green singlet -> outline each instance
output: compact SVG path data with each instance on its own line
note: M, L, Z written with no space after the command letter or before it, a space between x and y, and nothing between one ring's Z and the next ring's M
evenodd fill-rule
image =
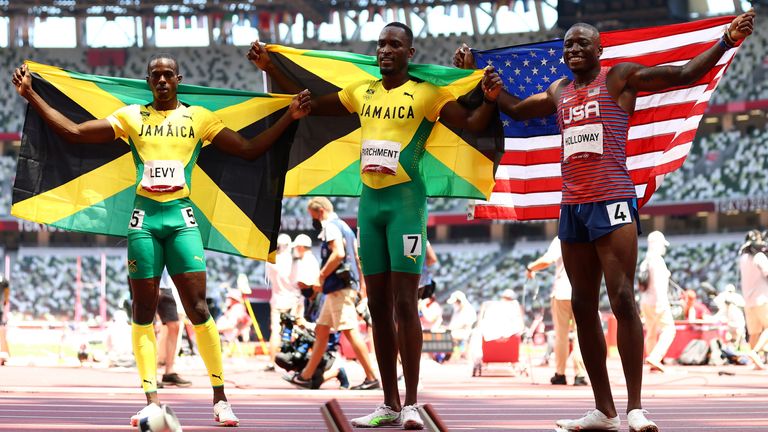
M341 103L351 112L357 113L360 118L362 132L361 175L363 186L359 205L358 222L360 242L360 257L364 275L371 275L391 271L421 274L426 244L427 202L421 162L427 140L443 106L455 98L448 92L430 83L411 80L396 88L387 91L380 80L366 80L349 85L338 93Z
M116 111L107 118L115 132L115 137L124 139L129 143L137 170L136 196L128 230L128 271L130 279L142 279L160 277L164 266L168 267L169 275L206 270L202 242L190 198L190 190L192 171L202 147L208 144L225 126L214 114L202 107L181 105L174 110L157 111L149 105L129 105Z

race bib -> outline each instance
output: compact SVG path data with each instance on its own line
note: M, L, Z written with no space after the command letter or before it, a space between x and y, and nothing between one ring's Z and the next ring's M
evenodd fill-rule
M606 208L611 226L622 224L632 223L632 215L629 208L629 204L625 201L621 201L623 202L618 202L606 205Z
M589 125L576 126L568 128L563 131L563 139L564 161L568 162L571 158L578 159L584 159L603 154L603 124L587 124Z
M142 229L143 225L143 220L145 215L145 211L138 209L134 209L131 215L129 222L129 229Z
M361 155L361 166L362 172L376 172L391 175L396 175L397 171L401 147L401 143L384 140L364 140L362 144Z
M422 236L419 234L408 234L403 236L404 256L420 256L422 253Z
M184 167L180 161L174 160L151 160L145 162L141 186L144 189L151 192L173 192L184 188L185 184Z

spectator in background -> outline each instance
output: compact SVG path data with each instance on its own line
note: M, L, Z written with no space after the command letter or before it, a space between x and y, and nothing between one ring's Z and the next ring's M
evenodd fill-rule
M747 234L745 242L740 249L739 265L741 278L741 287L745 302L745 317L750 346L754 349L761 349L757 345L761 337L768 339L768 257L766 257L766 240L758 230L752 230Z
M477 314L475 309L462 291L456 290L451 295L446 303L453 306L453 310L448 328L454 341L454 351L463 358L466 354L466 346L472 331L473 326L477 320Z
M168 273L168 269L164 269L159 283L160 291L157 309L157 313L163 325L157 340L158 352L158 363L164 364L165 372L158 383L158 388L162 388L166 385L175 385L179 387L187 387L191 385L191 381L186 380L179 376L174 370L175 360L178 353L177 347L179 338L180 328L180 319L174 293L175 285Z
M560 240L556 235L544 255L527 265L526 278L531 279L535 278L535 273L554 264L555 268L551 299L551 310L555 336L554 348L555 360L555 373L550 380L552 385L567 385L565 373L567 361L570 356L574 369L574 386L581 386L588 385L585 378L586 372L577 337L575 333L575 321L571 302L572 288L564 267ZM570 337L571 332L573 332L573 346L569 355Z
M312 242L310 237L305 234L299 234L294 240L292 249L293 261L290 278L291 285L296 287L303 296L303 303L296 312L297 317L301 317L308 322L314 323L318 317L324 301L324 296L322 292L315 291L313 287L319 284L319 277L320 265L316 257L311 250Z
M645 326L645 347L647 354L645 361L651 366L651 370L664 372L663 360L674 339L676 331L668 295L671 274L663 258L669 245L661 231L653 231L648 236L648 244L646 256L639 266L639 275L647 274L647 280L645 284L640 284L640 304Z
M7 341L6 326L7 316L9 307L10 291L10 286L8 281L4 276L0 275L0 367L9 359L9 349Z
M275 371L274 359L280 349L281 341L280 332L281 328L280 317L282 313L287 313L295 316L301 299L299 288L291 283L291 276L293 264L293 257L291 249L291 237L286 234L279 234L277 241L277 247L275 263L266 262L266 277L271 287L270 310L269 362L265 369L267 371Z
M309 202L307 208L309 214L321 229L319 238L322 242L321 249L321 267L317 284L312 288L318 292L322 291L326 297L315 326L315 340L309 361L302 371L283 377L289 382L303 388L312 388L312 378L326 351L331 330L339 331L349 341L357 358L365 372L366 377L363 383L351 388L358 390L379 389L380 385L371 365L368 349L358 330L358 317L355 302L359 295L360 277L357 262L357 247L355 235L349 226L334 213L332 203L326 197L314 197Z
M721 293L716 296L713 300L718 309L715 318L727 324L726 342L732 345L733 350L738 351L742 343L745 339L745 330L746 322L743 310L745 303L743 296L737 293L735 285L729 283Z
M433 278L433 269L438 263L438 259L436 254L429 241L427 241L425 252L425 258L419 283L420 300L429 297L427 296L423 296L422 292L425 287L434 283ZM434 293L434 286L431 291Z
M478 318L478 327L484 340L489 341L506 338L516 334L521 334L524 329L523 311L516 294L512 289L505 289L500 295L500 300L483 303Z
M689 289L684 291L683 296L683 313L688 321L693 321L702 320L712 315L710 311L705 304L698 300L698 297L696 291Z
M226 296L225 309L223 313L216 322L217 327L222 337L222 341L229 345L226 350L231 354L239 341L248 341L250 336L250 331L251 319L243 302L244 301L241 290L235 289L229 289Z
M136 363L134 358L132 344L130 319L127 312L121 308L114 311L112 321L107 325L105 343L109 367L135 367Z
M443 308L439 303L435 294L434 283L424 286L419 305L419 312L422 330L434 332L441 330L443 323Z

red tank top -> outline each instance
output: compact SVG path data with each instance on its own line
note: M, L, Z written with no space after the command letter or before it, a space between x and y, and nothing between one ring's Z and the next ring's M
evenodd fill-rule
M626 165L626 146L629 123L629 115L613 101L606 87L606 77L610 68L602 67L597 77L587 86L575 89L573 81L562 90L557 111L557 120L563 137L561 148L562 204L577 204L622 199L636 198L635 188Z

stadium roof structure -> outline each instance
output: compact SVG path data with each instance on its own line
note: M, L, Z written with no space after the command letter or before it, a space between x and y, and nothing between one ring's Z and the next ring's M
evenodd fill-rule
M454 0L256 0L238 1L216 0L188 0L176 1L154 0L115 0L111 1L91 0L37 0L22 2L7 0L0 0L0 11L7 16L134 16L157 15L189 15L213 13L278 12L301 13L314 22L327 22L332 11L359 11L374 8L396 7L401 8L427 8L436 6L456 4ZM463 4L474 5L488 2L488 0L463 0Z

